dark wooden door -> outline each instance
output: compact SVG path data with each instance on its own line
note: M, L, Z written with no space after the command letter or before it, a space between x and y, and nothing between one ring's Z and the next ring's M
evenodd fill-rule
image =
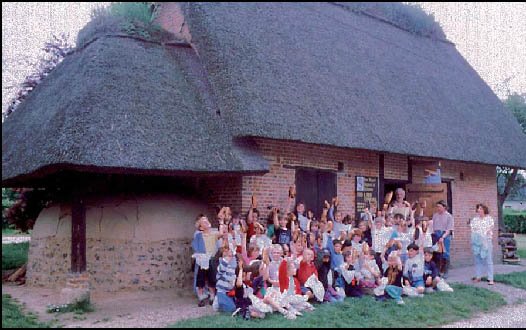
M302 168L296 170L296 190L297 194L296 198L296 202L304 201L307 210L309 209L314 212L316 218L319 219L322 211L324 199L329 201L337 195L337 188L336 173L329 171Z

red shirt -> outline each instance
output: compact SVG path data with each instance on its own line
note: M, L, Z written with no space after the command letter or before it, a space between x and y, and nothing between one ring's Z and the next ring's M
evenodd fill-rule
M297 277L299 281L301 286L304 286L305 283L312 274L315 274L316 277L318 277L318 272L313 262L309 263L302 261L301 260L300 265L297 273Z

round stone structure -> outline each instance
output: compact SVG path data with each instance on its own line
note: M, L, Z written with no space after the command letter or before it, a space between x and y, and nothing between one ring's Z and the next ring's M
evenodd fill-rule
M149 290L168 288L187 288L191 286L193 276L191 255L192 253L191 242L195 228L195 219L198 214L206 212L209 208L205 203L176 195L163 194L143 196L116 196L85 200L86 216L86 270L89 275L91 289L96 291ZM43 210L36 221L30 242L26 281L28 285L55 288L64 287L71 267L71 206L66 204L55 204Z

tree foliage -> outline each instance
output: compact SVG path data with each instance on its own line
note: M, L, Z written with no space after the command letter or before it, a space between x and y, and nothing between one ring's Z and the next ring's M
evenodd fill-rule
M523 191L526 187L525 177L519 172L520 168L501 167L497 167L498 208L499 214L499 228L504 231L503 206L506 199L511 196L524 193ZM506 109L511 112L517 120L522 129L524 134L526 134L526 94L508 93L508 96L503 103Z
M35 72L27 76L20 86L20 89L9 105L4 113L2 113L3 119L7 118L29 95L51 72L65 57L74 51L74 46L70 43L68 34L61 33L59 36L53 35L51 41L46 42L43 48L45 54L35 66Z
M51 195L48 191L41 189L17 188L19 189L12 189L16 198L10 207L6 208L4 212L8 224L16 226L15 228L25 232L33 228L37 218L43 208L47 206L52 200Z

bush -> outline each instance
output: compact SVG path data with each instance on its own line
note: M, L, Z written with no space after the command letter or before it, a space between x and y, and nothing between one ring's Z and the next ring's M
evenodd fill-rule
M332 3L349 10L358 13L367 14L382 18L408 31L419 35L436 37L444 40L446 37L439 23L435 20L434 15L428 14L418 5L407 4L394 2L334 2Z
M29 243L25 241L24 243L12 244L2 244L2 270L15 269L23 265L27 262L28 258Z
M504 217L504 223L506 228L509 232L522 234L526 234L526 215L524 214L505 214Z

